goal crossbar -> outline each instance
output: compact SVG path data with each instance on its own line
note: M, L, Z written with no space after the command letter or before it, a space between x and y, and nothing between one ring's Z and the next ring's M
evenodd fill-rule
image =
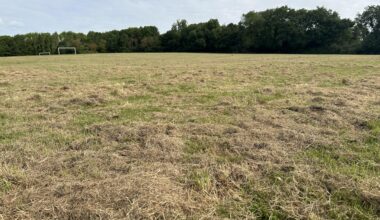
M76 53L77 55L76 47L58 47L58 54L61 55L61 50L73 50L75 55Z

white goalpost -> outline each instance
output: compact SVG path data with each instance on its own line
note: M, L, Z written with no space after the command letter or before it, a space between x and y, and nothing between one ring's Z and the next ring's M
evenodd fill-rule
M77 54L77 52L76 47L58 47L58 55L61 55L61 50L73 50L75 55Z
M51 55L51 53L49 52L41 52L40 51L39 56L46 55Z

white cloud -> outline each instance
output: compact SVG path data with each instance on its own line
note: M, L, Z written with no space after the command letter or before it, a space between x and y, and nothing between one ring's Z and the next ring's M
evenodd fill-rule
M25 24L24 23L17 20L11 20L0 18L0 26L2 26L2 27L7 29L14 28L21 28L25 26Z
M24 23L19 21L13 20L9 22L8 25L8 26L13 27L23 27L24 25Z

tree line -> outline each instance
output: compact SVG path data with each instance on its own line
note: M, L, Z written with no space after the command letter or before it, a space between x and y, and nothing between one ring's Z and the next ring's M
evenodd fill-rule
M188 24L186 20L178 20L167 33L160 34L157 27L151 26L112 31L101 33L92 31L86 34L70 32L56 33L31 33L23 35L7 36L0 36L0 56L34 55L45 51L56 54L59 46L69 46L77 48L78 53L105 53L128 52L217 52L240 53L334 53L351 54L355 53L380 54L380 5L368 7L353 20L349 19L342 19L337 12L321 7L311 10L302 9L296 10L286 6L258 12L252 11L243 15L241 21L237 24L221 25L217 19L212 19L207 22L195 24Z

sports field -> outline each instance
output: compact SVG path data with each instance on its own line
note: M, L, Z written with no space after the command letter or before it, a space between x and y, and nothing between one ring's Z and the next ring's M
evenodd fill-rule
M0 58L0 219L380 219L380 56L294 55L167 54L109 54Z

